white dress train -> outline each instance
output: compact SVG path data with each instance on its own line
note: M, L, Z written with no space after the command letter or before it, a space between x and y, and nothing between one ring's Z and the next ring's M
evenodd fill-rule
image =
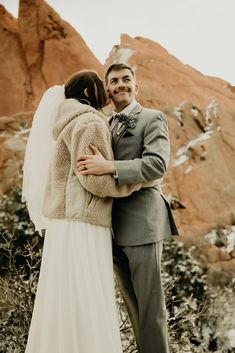
M42 262L31 324L25 353L121 353L122 351L119 329L118 316L115 298L110 229L78 221L60 220L48 220L48 226L44 243Z

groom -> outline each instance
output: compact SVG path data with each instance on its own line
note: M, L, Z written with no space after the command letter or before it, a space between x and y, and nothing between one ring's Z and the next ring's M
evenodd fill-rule
M77 167L82 174L101 174L112 173L117 180L117 184L131 184L156 180L156 186L142 189L125 198L114 199L112 218L113 222L114 244L113 253L115 270L124 300L128 310L133 327L138 347L140 353L169 353L166 321L167 321L164 295L161 280L161 260L163 240L178 233L173 219L169 205L161 193L161 181L165 174L169 160L170 148L168 135L167 120L162 112L155 110L143 108L135 99L138 89L134 71L127 64L112 64L107 71L105 77L107 89L115 107L115 111L110 122L113 134L113 149L115 161L105 161L96 148L92 147L95 154L91 156L79 156Z

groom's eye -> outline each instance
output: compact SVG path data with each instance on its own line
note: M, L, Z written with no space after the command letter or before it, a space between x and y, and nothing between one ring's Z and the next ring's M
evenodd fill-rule
M112 79L111 81L110 79L110 84L115 84L117 81L117 79Z
M128 76L124 77L123 80L124 82L128 82L131 81L131 78Z

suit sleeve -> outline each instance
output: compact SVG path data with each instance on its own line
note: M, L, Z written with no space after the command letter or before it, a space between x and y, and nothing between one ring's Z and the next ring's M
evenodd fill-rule
M77 156L87 154L93 154L89 147L90 143L99 149L106 160L113 160L113 155L111 145L111 138L109 130L105 123L99 122L91 122L91 123L80 125L74 129L71 142L71 162L74 167L74 171L79 181L85 189L91 193L100 197L124 197L130 195L131 193L140 189L142 185L141 183L134 185L125 185L119 186L111 174L99 175L83 175L77 171L75 167Z
M126 184L143 183L155 179L159 179L163 177L165 173L169 162L170 152L170 146L168 132L167 120L164 114L159 112L150 119L146 125L143 136L143 146L142 157L131 160L117 160L115 163L118 176L118 184L121 185Z

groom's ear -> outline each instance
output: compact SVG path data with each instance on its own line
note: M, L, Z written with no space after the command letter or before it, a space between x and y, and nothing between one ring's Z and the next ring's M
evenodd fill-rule
M139 90L139 86L136 82L135 87L135 94L137 95Z

